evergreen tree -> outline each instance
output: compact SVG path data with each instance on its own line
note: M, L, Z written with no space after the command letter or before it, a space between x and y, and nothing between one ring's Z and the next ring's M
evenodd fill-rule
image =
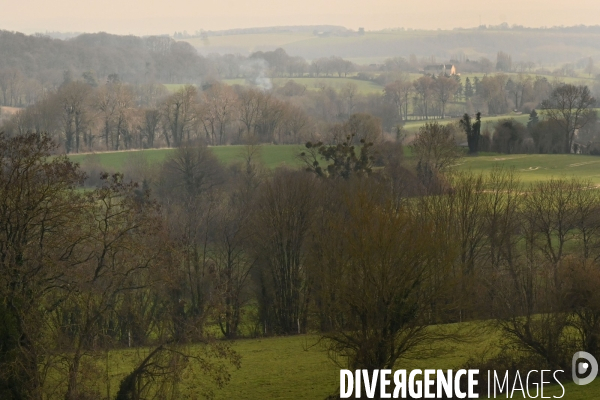
M458 83L457 92L456 92L458 97L462 98L464 94L464 86L462 82L461 77L457 75L455 75L453 76L457 83Z
M539 118L537 113L535 109L533 109L530 114L529 119L527 125L527 129L530 131L535 128L535 127L539 122Z
M467 136L467 140L470 154L476 154L479 150L479 146L481 135L480 131L481 129L481 114L479 111L476 115L476 121L472 123L469 114L465 113L463 117L459 122L460 126L462 127L465 132Z
M469 99L474 95L474 91L473 87L469 78L467 77L466 79L464 91L465 98L468 100Z

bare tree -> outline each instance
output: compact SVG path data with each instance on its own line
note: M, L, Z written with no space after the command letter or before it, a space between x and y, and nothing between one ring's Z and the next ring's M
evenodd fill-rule
M237 97L234 91L227 85L215 84L202 93L202 102L199 107L199 119L203 125L206 134L206 138L208 142L214 145L220 145L224 144L224 137L228 126L232 121L236 119L237 103Z
M573 150L573 145L576 133L578 130L583 128L593 117L595 113L594 107L596 103L596 99L591 94L590 89L586 86L577 86L570 84L563 84L553 90L549 98L542 103L542 108L546 118L556 123L561 127L564 137L564 146L563 151L570 154Z
M258 89L250 88L248 89L241 89L238 94L240 107L239 114L240 121L242 122L246 129L246 135L250 137L255 136L255 126L259 115L259 111L262 107L262 103L266 101L268 96ZM238 139L242 139L239 136Z
M173 284L168 293L174 308L172 315L173 337L195 339L203 337L203 322L209 315L216 301L210 301L211 283L214 277L214 264L211 258L210 240L217 216L217 210L221 199L216 190L224 183L224 171L216 156L205 146L195 146L184 144L175 151L172 157L164 163L157 187L157 194L165 206L168 232L175 245L172 254L174 266L171 273ZM196 333L188 332L191 326Z
M216 299L215 310L216 318L223 335L228 338L235 338L238 334L240 325L243 319L244 306L248 303L250 296L249 286L250 280L250 273L256 262L256 258L248 249L253 232L250 228L251 210L252 199L242 199L239 192L235 191L223 199L216 211L217 215L214 227L214 244L210 254L215 270L214 282ZM248 196L245 185L241 182L240 190Z
M322 303L328 328L320 335L332 358L341 368L374 370L394 367L401 358L406 357L419 345L432 342L446 335L446 330L428 330L431 314L430 307L442 294L434 284L432 274L437 273L440 280L450 282L450 258L444 257L436 258L434 248L439 242L430 240L437 233L420 218L413 217L408 209L395 209L384 186L370 180L343 181L341 203L336 203L335 209L324 215L324 236L316 236L315 254L319 267L315 277L316 294L318 301Z
M198 93L196 88L192 85L186 85L170 96L165 100L162 106L162 111L163 117L166 123L166 128L165 137L168 146L173 146L177 147L181 146L186 138L190 139L190 133L198 115L195 111Z
M131 125L133 113L132 109L134 104L133 99L133 94L130 87L128 85L116 84L113 89L115 92L114 98L116 107L115 112L115 150L120 150L122 145L126 148L130 148L133 141L132 134L133 134Z
M68 350L64 357L68 367L67 389L64 399L71 400L79 399L83 393L80 371L84 358L94 351L95 343L102 340L102 333L107 331L120 341L128 337L131 346L132 318L116 321L112 319L119 308L127 299L131 300L131 293L139 292L151 286L157 275L157 268L161 263L161 254L164 248L160 233L162 229L158 205L149 200L149 194L145 193L138 197L134 191L136 184L124 184L122 174L109 177L105 174L105 184L89 196L94 205L87 208L83 214L80 240L74 249L77 272L68 283L76 289L56 312L58 321L69 321L62 329L69 344L64 350Z
M498 74L493 76L485 76L481 79L480 88L477 93L487 104L489 114L503 114L509 111L506 88L506 84L508 79L506 75L502 74Z
M433 79L429 76L423 76L414 81L413 84L414 88L417 95L418 105L421 109L421 115L424 115L425 119L429 119L429 108L432 96L432 88L434 83Z
M25 78L20 70L13 68L0 70L0 91L2 92L3 100L3 105L8 106L19 106L21 102L21 93L25 82Z
M99 113L103 122L103 133L106 150L112 149L114 141L112 133L114 120L117 108L117 105L114 96L114 91L110 90L110 85L103 85L96 93L95 106Z
M281 125L278 130L279 134L279 143L301 143L311 126L311 121L302 108L294 105L287 104L285 108L285 112L282 124ZM282 132L285 137L280 137Z
M452 98L458 88L458 82L453 78L444 76L440 76L435 79L432 87L435 94L436 100L440 103L441 107L442 114L442 118L445 118L446 103Z
M80 144L81 138L84 134L90 119L88 108L88 101L91 94L91 88L88 84L77 81L73 81L61 87L58 92L57 99L61 106L61 119L64 132L66 137L65 148L67 153L75 152L78 153L80 149Z
M188 200L197 198L206 194L223 183L224 179L224 174L222 166L214 154L204 145L198 145L186 144L175 151L173 155L165 161L159 185L157 189L158 195L170 200L186 203Z
M586 64L584 71L585 72L590 76L594 73L595 69L594 66L594 62L593 58L589 57Z
M290 334L299 333L306 330L307 308L309 284L305 259L307 241L312 221L316 184L316 177L302 172L280 171L262 187L261 196L257 201L253 224L256 233L254 237L254 248L258 257L257 273L259 281L259 303L261 320L267 332L272 332Z
M156 109L148 109L144 111L144 115L143 124L141 128L142 134L146 139L147 146L150 148L154 148L154 143L157 136L158 131L161 117L160 110Z
M78 227L80 221L78 215L84 206L84 199L73 190L84 178L74 165L65 157L48 158L55 147L48 137L35 134L27 134L10 139L0 133L0 260L3 272L0 276L0 310L5 328L2 338L2 351L0 355L0 390L6 391L1 397L14 398L41 399L44 380L44 365L51 357L44 356L55 344L44 343L47 315L69 296L68 277L71 271L71 254L80 239Z
M349 116L353 114L356 106L356 99L358 92L358 88L356 84L352 82L343 85L340 91L339 96L342 103L342 109L339 115L344 115Z
M433 123L428 123L421 127L412 144L413 151L417 156L421 164L427 165L435 171L444 172L457 163L462 156L462 152L456 144L452 127L449 125L442 125L435 122Z
M254 132L261 141L266 142L271 142L276 139L276 134L285 116L286 104L282 101L269 96L263 99L267 101L260 102L260 106L255 123Z
M403 119L406 120L408 115L408 100L411 93L413 89L412 83L407 79L397 80L385 86L384 90L386 99L394 105L401 120Z

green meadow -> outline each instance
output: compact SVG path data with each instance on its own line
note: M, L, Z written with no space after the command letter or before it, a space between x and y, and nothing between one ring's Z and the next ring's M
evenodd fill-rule
M496 166L502 166L508 168L514 168L519 175L522 182L527 183L554 178L565 178L576 177L582 179L588 179L596 184L600 184L600 157L596 156L572 155L561 154L547 155L533 155L517 154L513 155L499 154L500 155L486 156L466 157L461 160L460 169L476 172L487 172Z
M110 171L120 171L127 165L128 161L137 157L144 157L150 165L162 162L174 153L175 149L171 148L164 148L162 149L156 149L125 151L95 153L93 154L77 154L69 155L70 159L81 164L85 164L93 160L98 162L103 167ZM300 161L296 158L302 150L303 146L299 145L261 145L261 160L266 167L271 169L285 165L290 167L294 167L300 165ZM210 148L217 156L221 162L228 165L237 162L243 161L244 157L244 145L232 145L230 146L216 146Z
M339 393L339 368L329 358L317 342L317 336L301 336L238 340L233 346L242 356L242 368L232 373L230 384L215 393L217 399L288 399L292 400L309 399L323 399L332 394ZM441 342L437 345L440 355L433 358L415 358L401 361L395 368L409 370L417 368L457 369L465 364L469 358L484 350L494 338L487 331L474 342L453 343ZM587 386L578 386L571 383L565 384L566 400L590 400L595 393L600 393L600 379L596 379L593 383ZM559 385L551 385L544 389L544 396L559 396L563 393ZM520 392L515 392L514 398L520 398Z
M300 85L306 86L306 90L315 91L321 90L323 86L330 86L339 91L340 89L349 84L356 85L357 91L362 94L382 93L384 88L380 85L371 81L359 80L348 77L321 77L317 78L307 77L295 77L293 78L273 78L272 82L275 87L279 87L283 86L290 80ZM230 86L237 85L243 86L250 84L245 79L241 78L235 79L223 79L222 82ZM171 93L183 88L186 84L163 84Z
M182 83L180 84L163 84L163 85L169 92L173 93L187 85ZM196 86L195 84L194 86Z
M355 85L359 93L363 94L382 93L384 88L375 82L355 79L351 77L324 77L317 77L319 78L307 77L281 78L273 78L272 81L275 86L283 86L290 80L298 84L305 86L307 90L316 91L325 86L330 86L337 90L339 90L349 84ZM245 79L224 79L223 82L230 85L238 84L239 85L246 85L247 83Z
M494 155L466 156L460 162L458 169L464 171L471 171L476 173L489 171L496 166L502 166L508 168L513 168L518 172L521 179L525 183L553 178L572 177L589 180L596 184L600 184L600 157L594 156L554 154L550 155L526 154L508 155L504 153ZM104 168L109 171L120 171L127 165L128 159L133 159L142 156L151 164L160 163L173 153L175 149L154 149L152 150L97 153L93 155L81 154L69 156L73 161L86 164L91 160L95 160ZM261 145L261 159L266 168L273 169L281 166L296 167L301 166L301 161L296 157L304 150L302 145ZM210 147L211 149L223 163L228 164L242 161L244 146L240 145ZM410 150L407 155L410 160Z
M339 392L339 369L327 355L315 335L291 336L237 340L231 345L241 356L241 368L238 370L231 368L231 381L222 388L214 391L215 399L244 399L251 400L274 399L305 400L314 399L324 399L328 396ZM436 357L420 358L414 353L399 362L395 369L458 369L464 366L470 357L476 357L483 352L496 340L496 336L483 326L481 332L473 340L458 343L442 341L427 348L426 351L436 353ZM112 351L108 358L111 394L115 393L121 380L145 354L146 349L127 350ZM180 390L181 398L191 399L201 398L200 393L204 388L203 378L194 372L182 378ZM580 386L570 383L565 384L565 399L572 400L590 399L593 394L600 392L600 379L596 379L593 383L587 386ZM557 385L549 385L544 390L544 396L561 396L562 388ZM520 398L520 392L516 392L515 398ZM98 360L99 365L105 362Z

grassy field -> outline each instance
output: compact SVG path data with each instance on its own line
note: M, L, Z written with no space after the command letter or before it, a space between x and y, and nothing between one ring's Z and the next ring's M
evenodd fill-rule
M81 164L86 164L93 160L98 163L104 168L111 171L122 171L127 164L128 160L137 157L144 157L150 165L162 162L176 150L169 148L159 149L110 152L106 152L91 154L77 154L69 155L70 159ZM261 155L262 161L267 168L274 168L285 165L292 167L300 165L296 157L302 150L303 146L297 145L261 145ZM243 154L244 146L240 145L234 145L230 146L221 146L211 147L211 149L223 163L228 164L243 160Z
M230 384L216 393L216 399L288 399L292 400L309 399L323 399L339 390L339 370L316 343L316 336L297 336L262 339L239 340L234 347L242 356L242 368L233 373ZM397 369L433 368L438 369L456 369L464 364L468 359L486 346L489 338L488 334L484 334L483 339L478 342L471 342L450 346L446 343L440 343L441 355L435 358L410 360L401 362ZM565 399L572 400L591 399L594 393L600 393L600 379L596 379L590 386L579 386L572 384L565 384ZM560 396L562 392L561 386L551 386L544 390L544 396Z
M354 78L356 72L346 77L342 77L332 76L328 77L322 76L317 78L311 77L294 77L274 78L270 79L275 87L280 87L286 84L290 80L306 87L307 90L316 91L320 90L324 85L328 85L339 91L343 87L350 83L357 86L358 93L365 95L370 94L382 94L385 87L373 81L359 80ZM596 81L593 77L584 76L572 77L559 77L551 75L541 75L534 73L515 73L517 72L505 73L500 73L514 80L520 79L524 76L533 79L539 76L545 77L549 82L562 82L570 84L593 86ZM482 73L464 73L460 76L463 86L468 78L473 83L476 78L481 79L488 75L501 74L495 72L490 74ZM249 85L247 80L243 78L237 78L235 79L223 79L222 82L229 85ZM184 82L179 84L163 84L170 92L174 92L184 86ZM413 82L423 75L420 73L409 73L408 78ZM459 103L464 109L464 101ZM379 63L383 62L385 60L380 60Z
M356 85L359 93L366 94L383 92L383 87L374 82L341 77L322 77L316 78L304 77L300 78L297 77L293 78L273 78L272 81L275 86L284 86L288 81L292 80L296 83L305 86L309 90L320 90L325 85L331 86L337 90L350 83ZM245 85L248 83L243 79L225 79L223 82L230 85L238 84L239 85Z
M187 85L182 83L180 84L163 84L169 92L173 93Z
M339 369L326 355L316 336L303 336L245 340L238 341L234 347L242 354L242 369L233 374L231 384L220 392L216 398L275 399L322 399L338 390L339 376ZM404 360L397 365L396 369L435 368L450 369L462 366L475 351L482 351L492 338L488 332L474 341L455 344L439 343L436 359L415 358L408 360ZM240 387L244 388L241 392Z
M347 84L352 84L356 85L358 92L362 94L382 93L384 88L380 85L374 82L354 79L350 78L328 77L312 78L308 77L300 78L294 77L296 78L273 78L272 82L275 87L279 87L284 86L287 82L291 80L298 84L305 86L307 90L316 91L320 90L325 85L330 86L337 90L339 90ZM238 78L236 79L224 79L222 82L229 85L248 85L248 82L242 78ZM172 93L182 88L186 84L164 84L165 87Z
M215 391L215 399L323 399L337 389L336 385L339 380L339 371L316 343L316 336L298 336L240 340L234 343L233 347L242 357L240 370L231 368L231 382L222 389ZM132 350L119 350L111 352L108 359L108 369L110 373L111 398L115 395L120 382L148 352L148 348ZM196 371L184 377L181 383L181 398L190 399L202 398L201 393L204 383L201 375ZM104 364L101 368L106 369L105 360L99 360L98 364Z
M323 399L339 390L339 369L327 356L315 335L300 335L296 336L237 340L232 346L242 357L241 369L232 371L231 380L224 388L215 391L215 399L245 399L249 400L278 399L300 400ZM417 368L456 369L464 365L468 358L484 350L493 338L489 331L483 331L477 340L455 344L441 342L431 347L440 354L434 358L416 358L399 362L396 368L409 370ZM109 367L111 379L111 393L114 394L122 377L131 370L140 356L145 356L146 349L140 350L124 350L112 352L109 358ZM593 394L600 392L600 379L596 379L593 383L587 386L565 385L565 399L572 400L592 399ZM182 380L181 391L182 398L196 398L201 388L197 374L192 374ZM559 396L563 393L559 385L547 387L544 391L544 396Z
M96 161L104 168L111 171L119 171L123 169L128 159L141 155L151 164L159 163L165 160L166 157L174 151L174 149L152 149L150 150L142 150L105 152L89 154L72 154L68 157L73 161L82 164L88 163L92 161Z
M596 184L600 184L600 157L594 156L572 155L527 155L523 154L511 155L500 154L488 156L464 157L458 167L460 171L487 172L497 165L515 169L519 174L523 182L532 182L538 180L563 177L576 177L590 180ZM98 153L92 156L88 155L70 155L71 160L84 164L95 158L100 165L108 170L115 171L123 170L130 158L142 156L151 164L164 161L168 155L173 153L174 149L158 149L154 150ZM261 157L265 166L271 169L281 166L297 167L302 164L296 157L304 147L300 145L262 145ZM219 146L210 148L224 164L229 164L238 161L242 161L244 146Z
M237 340L232 346L242 357L241 369L232 371L230 384L215 392L215 399L288 399L292 400L307 399L323 399L339 390L339 368L329 358L315 335L300 335L294 336ZM461 367L473 355L484 350L495 337L481 325L481 334L467 342L454 343L440 342L427 348L427 352L434 351L437 355L433 358L419 358L416 352L397 364L396 369L434 368L451 369ZM146 349L140 350L122 350L111 353L108 368L111 372L111 387L116 391L119 382L127 372L131 370L137 360L145 355ZM184 379L182 383L182 393L193 398L194 383ZM448 329L454 329L460 325L454 325Z
M553 178L565 178L574 177L591 180L594 184L600 184L600 157L594 156L572 155L566 155L562 154L556 155L506 155L489 156L465 157L462 161L459 167L462 170L469 170L475 172L486 172L491 170L494 166L499 165L509 168L514 168L519 174L522 181L526 183Z

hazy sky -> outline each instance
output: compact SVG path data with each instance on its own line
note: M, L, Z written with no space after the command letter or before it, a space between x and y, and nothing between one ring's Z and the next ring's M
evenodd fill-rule
M121 34L156 34L187 30L193 32L200 29L211 30L264 26L329 24L345 26L354 29L361 27L370 30L399 27L434 29L438 28L471 27L481 24L497 24L504 22L534 27L560 25L600 25L600 0L492 0L436 0L422 1L386 0L207 0L0 0L0 29L19 31L27 33L51 31L76 32L93 32L102 31Z

